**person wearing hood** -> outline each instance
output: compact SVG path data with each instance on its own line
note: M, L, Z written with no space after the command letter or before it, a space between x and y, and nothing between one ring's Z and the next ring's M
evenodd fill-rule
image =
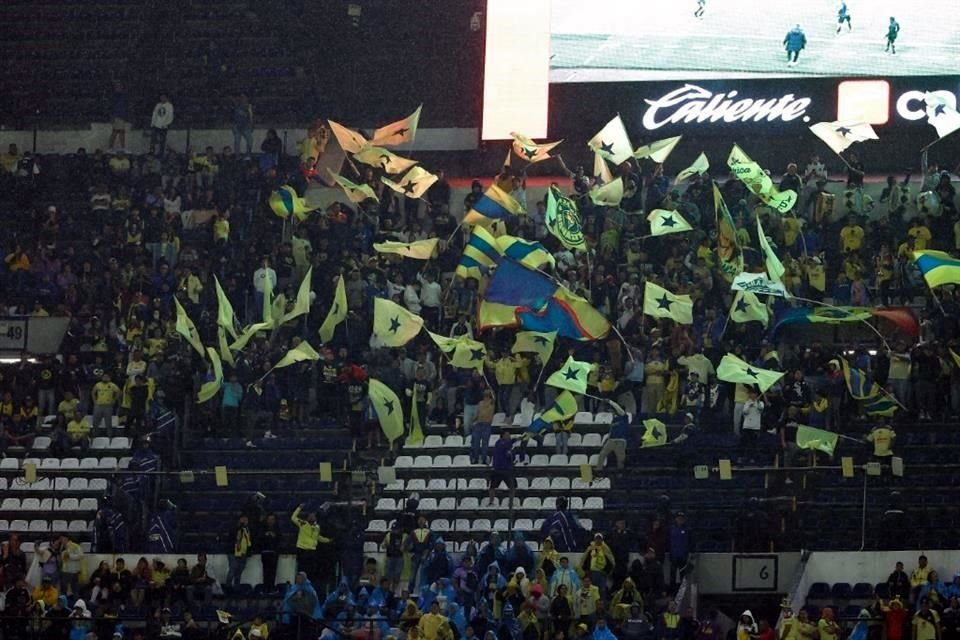
M495 561L488 566L487 571L482 582L482 589L481 598L488 603L494 602L496 593L506 587L507 581L505 577L501 575L499 564Z
M417 626L419 632L419 636L424 640L452 640L453 636L448 619L444 616L440 614L440 602L434 601L430 606L429 611L421 617Z
M476 599L476 593L479 586L479 578L473 566L474 562L472 557L468 555L464 555L460 565L454 572L452 578L453 582L458 594L458 599L462 604L466 616L470 616L475 605Z
M453 571L453 565L451 557L446 548L446 544L443 539L438 537L434 542L433 548L426 560L423 570L423 575L424 583L431 584L444 578L449 578Z
M478 636L486 638L488 632L491 632L491 628L494 624L489 611L487 600L483 599L479 599L474 615L470 620L470 626Z
M483 544L478 553L476 565L478 576L485 575L490 564L497 563L499 567L505 565L505 555L501 549L499 532L492 532L488 541Z
M946 586L946 591L945 596L948 598L956 597L960 598L960 571L954 574L952 582Z
M539 586L542 593L549 594L550 588L549 580L544 572L542 568L537 568L534 573L534 577L530 584L531 592L535 586Z
M515 585L519 596L524 599L528 597L530 592L530 581L523 566L517 568L513 573L513 577L508 582L508 586Z
M391 582L387 577L381 578L379 586L373 589L367 600L367 605L375 607L378 611L384 608L388 609L392 608L394 597L391 586Z
M519 568L523 568L527 575L532 574L535 564L535 559L532 551L525 541L525 537L521 531L515 531L513 543L507 553L504 567L507 573L513 573Z
M322 604L323 616L329 618L336 617L347 605L352 606L356 606L356 602L350 590L350 586L346 577L342 577L335 590L328 595Z
M92 614L87 608L83 599L78 599L75 603L72 611L69 615L71 627L68 640L85 640L87 633L92 629Z
M524 603L517 618L523 640L539 640L543 629L536 615L535 607L528 603Z
M656 629L656 637L660 640L678 640L680 636L680 627L681 617L678 612L678 606L676 600L671 600L668 604L667 610L662 613L659 617ZM750 612L746 612L741 617L741 621L744 616ZM737 640L742 640L739 636L739 631ZM750 616L751 624L754 619ZM754 630L757 628L753 625Z
M531 585L529 597L526 602L533 607L541 630L546 631L549 620L550 614L551 599L545 593L542 585L536 583Z
M752 636L756 635L758 631L753 615L750 610L744 610L741 614L738 621L736 632L736 640L752 640Z
M818 640L818 630L817 625L810 620L809 613L805 607L799 611L795 625L795 631L793 637L797 640ZM889 636L887 640L891 640Z
M947 598L948 588L939 578L937 571L931 570L928 574L926 583L920 589L917 598L916 610L919 611L920 607L920 602L925 598L929 599L932 607L936 609L941 609Z
M457 602L448 602L446 612L448 621L455 631L455 635L462 637L465 633L467 626L467 622L464 610Z
M282 615L281 620L284 625L291 625L295 628L304 629L305 635L314 628L314 621L324 617L324 610L314 587L305 572L301 571L296 574L294 582L288 586L281 605Z
M821 617L817 624L820 640L838 640L841 633L841 629L835 619L834 610L830 607L824 607L821 613Z
M567 553L576 551L578 545L577 540L583 529L576 517L568 509L568 500L562 496L556 500L557 510L544 520L541 530L543 538L549 537L553 538L556 550L560 553Z
M552 538L548 537L543 540L542 548L537 561L538 568L544 571L546 579L549 581L559 565L560 554L556 549Z
M618 640L612 632L608 626L605 618L601 617L597 619L593 632L591 635L591 640Z
M628 577L624 579L620 589L613 594L610 608L612 617L616 620L625 620L634 604L639 605L642 609L644 604L643 599L632 580Z
M590 576L592 581L599 589L601 598L606 598L608 577L612 572L615 566L615 561L612 551L605 542L602 534L597 533L583 555L582 564L583 571Z
M857 622L849 637L849 640L867 640L868 636L871 618L872 617L870 613L867 609L861 609L857 619Z
M67 603L67 597L64 595L60 595L52 608L48 608L43 617L49 624L40 637L44 640L61 640L69 636L70 632L70 624L69 620L70 614Z
M408 632L413 629L417 628L421 617L421 613L417 606L416 602L412 600L407 600L403 611L400 617L397 625L401 631Z
M404 549L410 553L410 580L408 588L412 593L416 593L418 582L421 577L421 565L427 562L435 546L433 542L434 536L428 525L428 519L421 514L417 519L417 527L405 538ZM424 576L422 581L430 583Z
M497 629L496 636L499 640L520 640L522 637L522 632L518 621L515 616L513 604L506 603L503 607L500 623Z
M59 591L52 581L52 577L48 575L44 575L41 581L41 584L33 589L32 596L34 602L42 602L47 609L52 608L56 603L60 595Z
M781 613L776 632L776 636L777 640L795 640L796 619L793 614L793 611L788 599L786 597L781 603ZM713 634L709 637L704 637L705 622L701 624L701 631L698 635L698 640L713 640ZM713 616L712 622L715 624L716 611L712 610L708 615Z
M567 594L575 594L580 588L580 579L575 570L570 567L568 556L563 556L559 558L559 564L550 581L550 588L549 592L551 596L555 597L557 593L559 586L563 585L567 587Z

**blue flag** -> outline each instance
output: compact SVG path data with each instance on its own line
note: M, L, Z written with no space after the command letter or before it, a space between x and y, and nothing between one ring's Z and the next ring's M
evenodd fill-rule
M543 274L524 267L514 260L504 259L497 268L490 280L484 295L486 301L500 304L526 308L538 311L544 308L551 297L559 286Z

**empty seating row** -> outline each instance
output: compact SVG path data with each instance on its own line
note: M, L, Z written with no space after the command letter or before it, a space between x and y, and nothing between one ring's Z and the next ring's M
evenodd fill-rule
M93 522L84 520L73 520L69 521L63 520L34 520L30 521L17 519L10 521L4 520L0 520L0 532L48 533L53 532L86 533L92 530Z
M807 598L813 600L844 599L873 599L876 592L874 585L866 582L862 582L852 585L846 582L836 583L832 585L824 582L817 582L812 584L807 594ZM887 587L886 582L882 586ZM880 585L876 585L879 591Z
M449 435L445 437L437 435L428 435L422 443L412 444L406 444L404 448L440 448L461 449L470 447L470 438L459 435ZM608 436L597 433L580 434L571 432L567 446L574 447L591 447L600 448ZM543 436L543 447L556 447L556 433L548 433ZM489 437L489 446L493 447L499 437L496 433ZM535 448L539 445L534 439L526 445L530 448Z
M509 508L508 497L498 502L474 497L466 497L459 499L452 497L443 497L438 500L434 498L420 498L419 507L420 512L433 511L456 511L501 510ZM514 498L514 508L525 510L555 510L557 501L555 497L542 498L534 496L521 498ZM569 497L569 507L573 510L601 511L604 507L604 498L597 496L584 498L577 496ZM380 498L375 507L376 511L393 513L403 507L403 500L395 500L391 498Z
M458 478L452 479L436 478L430 479L415 478L407 480L398 479L384 486L385 491L431 492L462 491L477 491L486 490L488 482L485 478ZM596 478L591 482L587 482L578 477L571 478L563 477L536 477L532 478L518 477L516 481L518 490L523 491L529 490L550 491L579 491L603 489L611 489L611 482L609 478Z
M574 424L586 426L597 424L602 425L608 425L613 423L613 414L609 412L600 412L594 415L590 412L582 411L576 414L574 418ZM519 427L525 427L529 426L531 421L525 416L521 414L517 414L510 418L503 412L499 412L494 415L491 423L493 427L501 427L513 425ZM533 418L540 417L537 413Z
M0 511L6 512L29 511L44 511L48 512L65 511L97 511L99 501L95 498L63 498L58 500L53 498L8 498L3 499L0 503Z
M427 455L409 456L398 456L394 463L395 468L402 469L408 468L423 469L463 468L473 466L480 467L480 464L472 464L468 455L461 455L452 456L446 455L431 456ZM598 460L597 453L590 456L584 454L531 454L528 466L535 467L555 467L576 466L588 464L596 465Z
M530 519L518 518L512 522L508 519L498 519L492 520L484 518L471 520L467 519L457 519L453 520L437 519L430 522L430 530L439 533L457 532L474 533L507 532L505 531L538 532L543 525L544 519ZM387 532L393 521L375 519L370 521L366 530L370 533ZM579 521L584 530L591 531L593 527L592 519L580 518Z
M55 415L47 415L42 418L41 423L41 427L51 427L56 424L57 416ZM125 425L121 424L118 416L114 415L111 421L111 427L114 429L123 429ZM93 415L88 415L84 418L89 424L93 424Z
M106 450L129 451L131 446L130 438L121 436L109 438L111 437L98 436L91 439L90 446L90 450ZM34 439L31 449L37 452L43 452L48 451L52 443L52 439L47 436L39 436Z
M130 457L117 458L113 457L94 458L90 457L81 459L75 458L57 458L53 457L41 458L27 458L21 459L10 457L0 460L0 471L24 469L27 464L33 463L40 470L109 470L129 467Z
M104 478L89 478L84 477L70 478L61 477L51 478L40 478L29 484L23 477L11 479L0 478L0 491L13 490L29 491L84 492L105 492L108 488L108 481Z

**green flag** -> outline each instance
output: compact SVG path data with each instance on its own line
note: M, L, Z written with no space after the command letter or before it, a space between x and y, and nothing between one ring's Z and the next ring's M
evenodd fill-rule
M820 451L832 456L836 448L838 441L838 434L805 425L797 425L796 443L799 448Z
M542 363L548 362L553 351L557 332L555 331L550 332L520 331L515 335L515 342L511 350L512 353L531 352L536 353L539 357Z
M299 362L310 361L315 361L320 359L320 354L305 340L295 347L290 349L277 363L274 368L282 368Z
M311 304L312 265L306 273L300 285L295 302L294 307L291 311L283 316L282 323L290 321L302 315L308 315Z
M586 247L586 241L583 233L580 215L576 203L562 193L558 187L551 185L547 194L545 218L545 224L550 233L557 237L565 247L582 249Z
M654 209L647 217L651 230L650 235L657 236L688 231L692 230L691 225L675 210Z
M586 394L589 374L593 371L595 365L591 363L575 360L571 355L561 368L549 376L546 381L547 385L569 390L581 394Z
M335 173L328 168L327 171L336 184L341 187L351 202L357 203L361 203L368 199L372 199L379 202L379 198L371 186L367 184L357 184L342 176Z
M466 369L476 369L482 373L487 354L485 344L471 339L467 336L461 336L458 340L457 344L450 359L450 364L455 367Z
M709 170L709 161L702 151L695 161L688 167L680 172L675 179L675 184L678 184L691 177L694 175L701 175Z
M759 214L757 217L757 230L759 242L764 257L768 275L771 281L781 282L785 269L782 263L772 248L762 227Z
M234 311L228 298L222 288L215 274L214 277L215 287L218 303L218 311L217 324L225 329L234 339L238 339L238 334L236 330L236 323Z
M589 191L588 195L593 203L598 206L605 206L614 207L619 206L623 199L624 195L623 179L620 176L610 182L593 188Z
M643 309L643 313L657 318L669 318L680 324L693 324L693 304L689 295L681 295L675 294L647 280L645 285Z
M646 428L642 437L641 444L642 448L646 448L667 445L667 434L666 425L661 421L654 418L644 420L642 424Z
M758 386L763 393L784 376L783 372L768 370L753 366L736 356L728 352L722 359L717 371L717 379L725 381Z
M371 378L368 384L368 397L380 424L382 430L388 440L391 444L404 434L404 420L402 406L398 397L389 387L379 380Z
M377 297L374 301L374 311L373 334L387 347L399 347L404 345L414 338L420 331L424 323L422 318L397 304L389 300Z
M189 344L202 356L206 355L204 348L195 325L175 295L174 297L176 312L176 321L175 328L176 332L186 339Z
M197 403L203 403L208 401L214 397L219 391L222 385L223 379L223 372L221 360L215 349L211 347L207 347L207 353L212 363L214 374L214 379L203 384L198 392L197 399Z
M754 293L745 291L738 291L736 296L730 309L729 316L732 321L736 323L744 323L752 321L759 321L766 327L769 320L769 313L766 305L761 302Z
M324 321L319 330L319 333L322 343L328 343L333 337L336 326L340 324L347 316L347 300L343 275L340 275L337 281L333 303Z

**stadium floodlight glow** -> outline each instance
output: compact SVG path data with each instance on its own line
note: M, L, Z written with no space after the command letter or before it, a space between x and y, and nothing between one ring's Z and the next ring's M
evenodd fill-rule
M896 110L898 115L907 120L914 121L923 119L927 116L923 103L926 92L918 91L907 91L900 96L896 103ZM955 110L957 107L957 97L953 92L942 90L928 92L928 93L944 101L947 106Z

